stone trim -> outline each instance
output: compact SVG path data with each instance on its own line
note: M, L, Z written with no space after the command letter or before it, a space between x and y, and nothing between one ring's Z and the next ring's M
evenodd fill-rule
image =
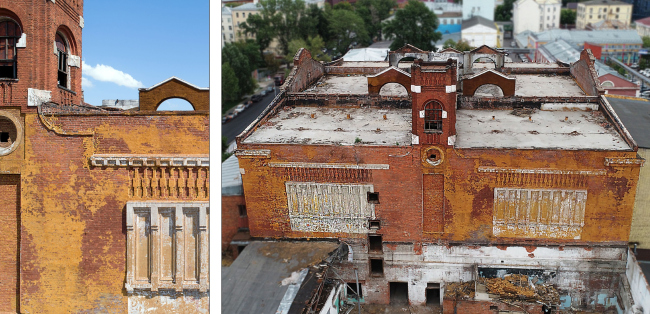
M514 168L496 167L478 166L478 173L510 173L533 174L551 174L558 175L556 174L571 175L605 175L607 170L567 170L545 169L526 169Z
M121 155L96 154L90 157L91 166L104 167L142 167L146 166L169 167L209 167L209 159L208 155L190 156L154 156L125 154Z
M605 158L605 166L637 166L641 167L644 166L645 160L646 159L640 158Z
M236 157L245 157L243 158L250 157L264 157L269 158L270 156L271 151L267 149L261 149L259 150L235 150L235 153L234 153Z
M359 169L382 170L389 170L389 164L344 164L322 163L313 163L291 162L285 163L269 163L268 166L270 167L285 168L305 168L338 169Z

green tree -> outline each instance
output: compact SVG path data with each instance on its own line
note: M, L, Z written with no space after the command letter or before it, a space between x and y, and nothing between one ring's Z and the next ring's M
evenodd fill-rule
M371 40L377 38L381 38L382 28L381 22L390 16L391 9L397 6L396 0L358 0L355 4L355 8L358 15L363 19Z
M502 5L498 5L495 9L495 21L511 21L512 17L512 13L514 0L504 0L503 4Z
M327 41L331 38L329 36L328 23L323 9L319 8L316 4L310 4L307 8L304 15L300 17L299 26L299 38L305 40L312 37L320 36L323 40Z
M332 35L331 46L335 47L339 53L344 54L352 42L365 42L369 40L368 34L363 19L353 11L342 9L332 9L326 14L329 24L329 30Z
M267 49L275 36L275 31L272 27L269 17L261 14L250 14L245 22L240 25L246 34L251 34L255 37L255 41L258 47L260 57L263 58L263 51Z
M268 53L264 55L264 59L266 64L266 66L270 71L271 73L275 73L278 71L281 64L279 60L275 57L275 55L271 53Z
M390 47L391 51L398 49L406 44L410 44L424 50L433 51L435 47L433 43L441 39L443 35L439 32L435 31L438 26L438 20L435 14L426 7L423 3L416 0L409 0L406 6L402 9L396 11L394 19L386 23L384 27L384 32L389 38L393 38L394 40Z
M565 24L574 25L576 22L577 15L576 11L571 10L567 9L561 9L560 18L560 24L562 24L567 25Z
M473 47L471 47L467 41L461 40L457 42L456 42L452 39L447 39L443 44L443 49L450 48L457 49L455 50L462 51L468 51L473 49Z
M260 53L261 49L260 49L258 44L253 39L249 39L244 42L236 42L234 43L243 55L244 54L248 59L249 65L253 70L260 67L264 67L265 63L263 57Z
M237 77L234 71L228 62L222 64L222 102L237 100L239 97L239 82Z
M222 47L222 64L228 62L237 77L240 95L252 92L255 87L255 83L252 77L251 72L255 69L250 64L248 59L239 49L235 44L227 43Z
M300 48L304 48L311 52L313 60L328 62L332 59L326 54L321 51L325 46L324 42L320 36L310 37L306 41L301 39L296 39L292 40L289 44L289 53L285 56L285 60L291 63L296 53Z
M645 48L649 48L650 46L650 37L648 36L643 36L642 39L643 43L643 47Z

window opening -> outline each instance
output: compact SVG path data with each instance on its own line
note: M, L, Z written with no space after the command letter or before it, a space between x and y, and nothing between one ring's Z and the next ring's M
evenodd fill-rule
M442 132L442 106L437 102L430 102L425 105L425 115L424 128L425 132L435 132L437 133Z
M369 250L372 252L382 252L382 236L380 235L370 235L368 236L369 246Z
M350 282L346 283L346 292L348 296L348 297L357 298L357 286L356 282ZM359 299L363 298L363 291L361 283L360 282L358 288L359 286L358 297Z
M0 117L0 148L6 148L11 146L16 141L18 133L16 127L12 121L5 117Z
M384 275L383 264L383 259L381 258L371 258L370 261L371 276L377 276L379 277Z
M240 218L241 217L246 217L247 215L246 206L244 205L238 205L239 211Z
M7 132L1 132L0 135L0 142L9 142L9 133Z
M381 224L379 220L370 220L369 223L369 228L372 229L376 229L376 230L380 229Z
M4 78L13 79L17 78L17 52L16 45L21 36L22 33L19 26L14 22L10 20L5 20L0 23L0 78Z
M379 204L379 193L377 192L368 192L367 195L367 199L368 203L373 204Z
M404 282L389 282L390 294L390 304L401 305L408 305L408 283Z
M55 39L57 49L58 57L58 75L57 77L58 85L65 88L68 88L67 81L68 83L68 68L67 64L68 52L67 45L65 40L61 34L57 33Z
M428 283L427 286L425 293L426 293L425 298L426 296L426 304L429 305L440 305L440 284L438 283Z
M238 246L237 247L238 254L241 254L243 250L244 250L246 246L240 245Z

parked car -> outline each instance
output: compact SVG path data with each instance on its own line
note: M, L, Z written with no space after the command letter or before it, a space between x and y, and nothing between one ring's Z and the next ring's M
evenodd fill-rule
M226 116L228 120L232 120L235 116L236 117L237 114L233 112L226 115Z
M262 100L262 96L261 96L257 94L253 95L251 98L252 102L260 102L258 101Z
M245 108L247 108L251 106L252 105L252 101L248 100L249 101L245 101L244 104Z
M234 110L235 113L238 114L244 111L245 107L246 108L244 104L241 104L237 106Z
M262 97L266 96L267 92L266 90L262 90L260 93L260 94Z
M224 115L222 118L222 124L224 124L228 122L228 121L232 119L228 117L230 116L228 115Z
M275 87L273 86L268 86L266 90L268 94L269 93L273 93L275 89Z

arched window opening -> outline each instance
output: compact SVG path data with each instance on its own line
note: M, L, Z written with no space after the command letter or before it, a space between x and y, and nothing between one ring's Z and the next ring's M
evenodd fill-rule
M486 84L479 86L475 91L474 96L481 97L503 97L504 95L503 91L502 90L498 85L492 84Z
M474 68L478 68L495 69L496 67L496 61L491 58L487 57L479 57L481 58L476 58L472 63L472 67Z
M1 16L0 19L0 79L4 78L7 79L17 79L17 54L16 45L21 36L22 32L20 29L19 25L12 20L3 19Z
M605 81L601 83L601 86L604 87L613 87L615 86L613 82L611 81Z
M433 101L426 104L424 108L425 110L424 127L424 131L428 133L442 133L442 117L443 109L441 104L435 101Z
M171 98L164 101L158 106L157 111L194 111L194 108L191 103L186 100L179 98Z
M387 83L381 87L379 94L382 96L400 96L404 97L408 96L408 92L406 88L402 85L398 83Z
M67 42L65 38L61 33L57 33L55 37L55 42L57 50L58 58L58 69L57 82L60 87L68 88L69 69L67 60L69 51Z

